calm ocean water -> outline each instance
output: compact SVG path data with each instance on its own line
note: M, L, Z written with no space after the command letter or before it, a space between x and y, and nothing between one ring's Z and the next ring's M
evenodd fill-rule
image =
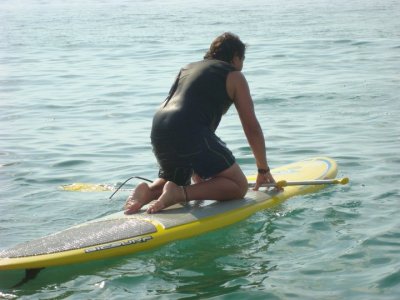
M70 193L61 191L58 186L75 182L119 183L133 174L153 178L157 175L157 167L151 151L149 133L153 112L165 96L179 68L186 63L200 59L214 37L225 31L235 32L248 44L244 72L249 81L258 115L266 135L270 165L277 166L314 156L332 156L339 164L339 176L349 176L352 184L342 187L330 187L316 194L294 198L273 210L260 212L239 224L195 238L170 244L154 251L93 264L44 270L35 281L13 290L2 274L0 285L0 299L190 299L203 298L226 299L397 299L400 295L400 159L399 155L400 143L400 2L396 0L357 0L233 1L225 2L184 0L148 1L117 1L2 0L0 7L0 250L8 247L121 209L126 195L122 193L110 202L107 193ZM246 173L254 173L254 161L233 107L221 124L218 132L232 150Z

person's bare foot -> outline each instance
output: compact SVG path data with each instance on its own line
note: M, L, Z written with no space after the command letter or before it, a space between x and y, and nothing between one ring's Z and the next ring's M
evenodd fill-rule
M126 201L124 208L125 210L125 214L131 214L136 212L140 210L142 206L143 206L148 203L152 200L151 197L151 192L149 187L146 183L142 182L143 183L138 184L135 189Z
M147 212L151 214L178 203L186 201L186 194L183 188L170 181L168 181L165 185L163 189L163 192L156 202L154 202L147 210Z

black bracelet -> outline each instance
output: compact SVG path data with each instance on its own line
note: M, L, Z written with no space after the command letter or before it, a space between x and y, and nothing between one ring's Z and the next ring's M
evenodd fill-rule
M258 173L261 174L266 174L270 172L270 168L268 167L265 169L258 169Z

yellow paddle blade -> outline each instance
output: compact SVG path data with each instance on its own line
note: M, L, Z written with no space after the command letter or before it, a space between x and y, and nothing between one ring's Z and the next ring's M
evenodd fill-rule
M112 186L101 184L80 183L74 183L72 184L67 185L63 185L62 184L61 189L66 191L81 192L98 192L111 191L116 189Z

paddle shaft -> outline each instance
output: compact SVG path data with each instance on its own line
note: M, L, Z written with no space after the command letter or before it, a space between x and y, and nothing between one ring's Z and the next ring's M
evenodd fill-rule
M282 180L275 183L277 184L267 184L261 186L263 187L284 187L289 186L310 185L315 185L336 184L346 184L350 181L349 180L348 178L343 178L339 179L329 179L317 180L297 181L288 181Z
M283 180L279 181L275 184L265 184L261 187L284 187L288 186L309 185L314 185L337 184L343 184L341 185L348 184L349 180L346 176L345 178L335 179L316 180L298 181L289 181ZM74 184L69 186L65 186L61 187L65 190L72 191L100 192L103 191L116 191L115 187L107 185L89 184L84 184ZM254 187L255 183L249 183L249 187ZM120 189L126 191L128 190L131 191L131 189Z

